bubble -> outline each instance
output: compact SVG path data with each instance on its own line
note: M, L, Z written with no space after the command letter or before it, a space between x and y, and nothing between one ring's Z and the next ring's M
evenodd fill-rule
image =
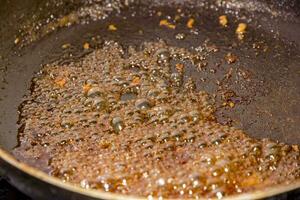
M89 189L90 187L89 181L87 179L83 179L80 183L80 186L85 189Z
M172 113L172 108L167 106L158 106L153 108L154 112L156 112L156 115L160 117L163 116L171 117L169 116L171 116L173 112Z
M180 33L176 34L175 38L178 40L184 40L186 37L187 36L183 33Z
M157 181L157 185L160 186L164 186L165 184L165 180L163 178L159 178Z
M97 119L93 118L91 119L89 119L88 122L90 125L95 124L97 124Z
M94 84L98 84L98 82L93 79L89 79L85 81L85 84L94 85Z
M111 185L105 182L102 184L102 188L105 192L109 192L111 188Z
M71 108L67 108L63 110L63 113L69 114L72 113L72 109Z
M152 105L150 101L146 99L138 99L137 101L136 99L135 106L138 110L139 109L144 110L144 109L148 109L152 107Z
M61 127L66 128L71 128L74 124L70 121L66 119L64 120L62 120L61 123Z
M154 56L157 58L157 62L160 64L162 63L166 63L170 61L170 54L168 50L163 48L159 49L158 49L155 54Z
M216 145L220 145L222 142L222 140L220 139L216 139L212 141L212 144Z
M151 97L157 97L160 93L160 91L156 89L150 89L148 92L148 96Z
M92 102L92 106L96 108L98 110L104 110L106 106L106 100L103 98L99 97L95 97Z
M188 122L189 120L189 116L186 114L181 114L178 118L178 123L180 124L184 124Z
M111 124L115 132L118 133L124 129L125 127L125 125L123 121L120 117L114 117L111 122Z
M109 99L108 100L108 104L113 108L117 108L115 107L117 103L116 99L112 98L111 98Z
M163 134L159 136L159 139L161 143L167 142L169 138L169 133L163 133Z
M285 155L290 152L292 151L292 147L288 145L284 145L281 150L282 150L283 154L284 155Z
M92 87L92 88L88 90L87 95L87 96L92 98L95 97L103 95L102 94L102 92L100 88L96 87Z
M193 143L195 141L196 137L194 133L192 132L191 132L187 134L185 140L185 142Z
M196 122L200 120L200 112L195 110L190 112L189 113L189 114L193 122Z
M222 199L224 195L223 193L219 191L220 192L216 192L216 196L218 199Z
M175 150L176 147L173 142L169 141L170 142L166 142L164 146L164 150L172 151Z
M23 111L21 124L26 123L23 141L31 147L25 153L40 161L37 155L39 148L50 154L50 167L58 168L58 172L53 175L87 189L94 189L128 195L136 195L182 199L193 198L222 198L241 191L244 179L253 178L256 172L262 180L268 181L289 172L285 169L292 168L294 174L287 174L286 179L298 177L299 155L296 148L265 140L251 139L241 131L217 123L213 114L215 107L209 100L210 95L195 89L205 89L205 86L196 88L195 81L202 78L189 73L189 67L202 69L203 76L211 70L205 59L211 57L206 43L194 50L199 52L191 52L183 48L168 46L162 42L152 42L143 44L144 52L138 47L129 47L126 53L113 42L110 42L87 55L79 62L49 67L42 77L34 79L36 86ZM53 81L65 74L68 79L68 88L53 87ZM76 172L69 173L66 169L70 169L76 165ZM52 71L55 76L53 80L47 75ZM259 183L246 189L260 188ZM77 78L69 81L75 74Z
M179 130L175 130L171 132L171 137L174 137L177 141L183 136L184 132Z
M143 147L146 149L152 149L153 147L153 143L150 141L146 142L148 143L143 144Z
M120 101L129 101L135 99L137 96L135 93L129 92L127 93L122 94L120 99L122 100Z
M252 152L255 154L260 155L262 153L261 148L262 147L258 144L254 145L252 147Z
M172 85L178 87L180 87L182 84L182 76L178 73L172 73L171 76Z

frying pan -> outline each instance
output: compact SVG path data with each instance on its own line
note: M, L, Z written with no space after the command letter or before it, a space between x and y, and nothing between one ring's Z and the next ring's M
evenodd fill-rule
M248 70L252 75L251 84L247 85L231 83L231 87L235 89L242 98L240 105L231 110L221 110L216 113L217 119L220 123L230 123L256 138L269 138L291 144L300 144L299 126L300 122L300 109L298 105L300 97L300 4L298 0L238 1L232 0L200 1L184 0L146 1L91 1L69 0L35 1L1 0L0 5L0 151L0 173L13 185L35 199L139 199L139 198L83 189L63 182L17 160L11 153L13 149L18 143L18 107L22 102L22 97L28 94L33 75L40 69L42 65L59 59L64 55L62 62L78 58L89 52L82 51L82 43L95 35L100 35L103 40L110 39L119 41L123 45L138 45L145 41L154 41L158 38L164 39L168 44L190 48L196 47L208 39L210 43L217 46L221 51L212 58L208 59L208 63L219 63L225 52L232 51L238 56L239 60L235 67ZM189 10L199 23L198 29L195 33L186 32L189 36L183 41L176 40L174 36L175 32L157 26L158 16L146 17L147 10L157 9L170 16L176 7ZM263 198L278 199L300 198L300 181L287 185L281 185L250 193L228 197L228 199L259 199ZM226 33L221 29L216 28L217 17L225 13L232 19L231 24L237 24L240 20L249 24L249 30L246 36L247 40L239 44L234 43L234 29L230 27ZM42 28L58 18L90 6L92 2L96 3L90 8L97 10L81 17L85 23L70 23L67 28L56 25L54 30L46 30ZM217 74L198 72L190 68L187 73L196 80L200 76L208 80L207 84L198 84L200 88L209 92L215 92L213 81L219 78ZM111 22L118 24L122 28L115 34L110 34L104 28ZM65 43L72 43L75 47L66 54L60 46ZM175 33L184 32L187 30L179 27ZM144 35L138 34L136 30L143 28ZM135 12L137 16L131 17L130 13ZM231 67L226 65L224 71ZM211 8L215 12L207 12ZM257 38L264 39L262 43Z

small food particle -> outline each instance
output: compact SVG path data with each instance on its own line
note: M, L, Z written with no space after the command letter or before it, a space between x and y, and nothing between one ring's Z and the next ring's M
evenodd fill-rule
M223 15L219 17L219 21L220 25L225 26L223 27L227 27L228 21L227 16L225 15Z
M297 152L299 152L299 146L297 145L292 145L293 150Z
M14 44L18 44L20 41L21 40L17 37L14 41Z
M83 92L86 93L91 89L91 85L89 84L85 84L83 87Z
M260 183L260 177L259 179L258 175L254 174L252 175L244 180L243 180L241 184L243 185L241 186L247 187L254 186Z
M225 56L225 60L226 60L228 64L232 64L232 63L236 62L237 58L237 56L231 53L229 53Z
M253 43L252 46L253 49L260 49L261 48L261 44L259 43Z
M84 43L83 48L87 50L87 49L91 48L90 47L89 43L85 42L87 43Z
M107 141L101 141L100 143L100 147L104 149L106 149L110 147L112 145Z
M155 54L155 56L157 59L157 63L159 64L164 63L168 63L170 60L170 53L167 49L163 48L159 49L158 49Z
M160 11L158 11L157 14L157 16L162 16L162 12Z
M132 81L132 82L134 85L138 85L142 82L141 81L139 77L135 77Z
M58 19L57 24L54 26L62 27L69 26L77 22L78 20L78 16L76 14L72 13L71 14L61 17L63 18Z
M190 18L187 23L187 27L191 29L193 28L195 21L193 18Z
M164 26L171 29L175 29L177 27L175 25L170 23L170 22L167 21L169 20L164 19L162 20L161 20L159 24L160 26Z
M231 102L229 102L229 107L233 108L235 105L235 103Z
M64 79L58 79L60 80L56 80L55 82L58 86L62 88L63 87L65 86L66 82L66 80Z
M117 29L117 28L114 24L110 24L108 27L108 30L111 31L116 31Z
M184 33L179 33L177 34L176 34L175 38L178 40L184 40L186 36Z
M90 187L89 183L87 179L83 179L80 183L80 186L83 188L88 189Z
M181 63L177 63L176 66L177 71L181 73L182 73L184 69L184 65Z
M239 23L238 28L237 26L236 33L239 34L244 34L246 30L247 26L245 23Z
M69 43L64 44L62 45L62 49L65 49L70 48L71 44Z
M175 15L174 19L176 20L174 21L179 21L181 17L180 15Z
M244 37L245 31L246 33L247 24L243 23L239 23L238 28L237 26L236 33L237 35L239 40L242 40Z
M139 35L143 35L144 33L144 31L143 30L139 30L138 33Z

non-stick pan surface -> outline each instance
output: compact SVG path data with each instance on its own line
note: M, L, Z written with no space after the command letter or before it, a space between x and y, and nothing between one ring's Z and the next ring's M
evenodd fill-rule
M216 112L219 123L229 124L242 129L255 138L270 138L291 144L300 144L299 128L300 120L300 109L298 105L300 97L300 33L300 4L296 1L277 2L235 1L219 1L208 3L197 2L197 6L192 6L194 1L168 1L156 2L150 3L145 1L137 5L128 1L123 2L122 12L113 11L109 17L83 24L75 23L68 27L62 27L56 26L57 30L44 32L32 27L39 26L38 22L48 24L46 20L67 15L85 4L80 1L55 1L50 3L46 2L27 1L23 2L15 1L3 1L0 8L0 87L0 145L1 169L9 177L11 182L32 196L51 199L58 197L58 190L61 198L70 199L70 195L75 199L83 199L83 196L90 195L95 197L112 198L111 196L102 196L96 193L76 194L76 192L85 192L58 182L21 165L5 152L10 152L17 145L18 109L24 95L28 94L32 78L42 65L64 57L59 61L64 62L78 58L90 52L82 50L82 44L94 37L100 38L95 44L95 48L105 40L115 40L121 43L125 47L129 45L139 45L145 41L154 41L159 38L164 40L171 45L186 47L191 49L196 47L205 41L210 45L219 47L219 51L207 60L208 64L212 69L217 68L222 62L223 74L233 66L223 63L225 54L229 51L238 56L238 61L235 67L248 72L251 76L251 82L229 83L230 87L237 92L239 104L233 110L221 109ZM198 24L198 33L191 33L182 25L177 27L175 31L164 29L158 26L159 16L148 17L148 9L158 9L167 15L174 16L175 6L186 10L194 16ZM196 82L199 89L212 93L217 93L216 80L221 79L221 74L197 71L190 67L186 72L186 76L192 77ZM244 43L235 43L236 37L233 25L229 30L225 31L218 27L218 16L226 13L236 25L240 20L250 25ZM276 188L270 192L263 192L252 198L267 196L293 189L298 188L299 184L287 187ZM113 35L104 28L111 23L118 24L119 30ZM188 35L186 39L181 41L175 39L176 33L184 33ZM69 42L75 46L66 52L60 46ZM216 6L214 13L207 10L210 5ZM46 192L48 188L53 189L47 197ZM144 34L138 33L141 28ZM38 175L34 178L30 177L34 174ZM57 185L49 187L49 183ZM202 79L208 80L203 84Z

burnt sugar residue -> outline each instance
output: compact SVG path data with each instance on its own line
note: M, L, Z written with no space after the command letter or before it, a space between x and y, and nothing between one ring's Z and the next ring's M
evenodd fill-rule
M20 146L14 150L20 159L37 161L37 168L50 170L50 175L57 177L63 181L76 184L84 188L147 197L180 198L221 198L225 196L247 192L283 183L290 183L299 179L299 146L275 142L268 139L253 139L240 130L218 122L215 116L216 108L234 109L240 101L233 91L223 90L219 82L219 92L224 102L216 103L215 96L204 91L206 81L194 76L200 71L207 67L207 57L217 51L216 47L205 44L193 52L186 49L168 45L162 41L145 43L139 48L129 47L125 50L116 42L106 41L102 48L95 50L78 61L65 64L54 63L44 66L38 76L33 80L34 86L32 93L26 100L21 110L20 123L25 125L20 134ZM238 62L238 57L233 53L227 53L224 59L229 64ZM246 73L240 73L239 79L249 79ZM225 72L222 80L228 79L232 72ZM212 74L217 73L212 69L207 71ZM181 34L177 39L184 39ZM193 73L188 68L196 69ZM192 26L191 21L187 26Z

